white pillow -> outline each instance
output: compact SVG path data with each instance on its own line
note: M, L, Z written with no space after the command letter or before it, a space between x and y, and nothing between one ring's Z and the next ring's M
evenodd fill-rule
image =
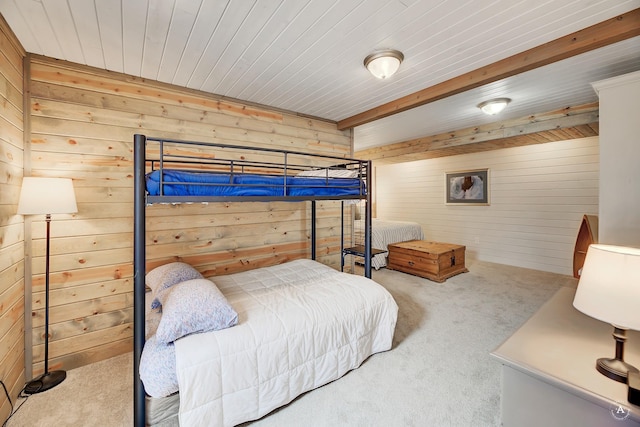
M325 177L334 178L358 178L358 171L351 169L341 169L322 169L303 171L297 174L297 176L304 177L320 177L327 178Z
M197 270L188 264L181 262L172 262L155 268L146 274L145 281L146 285L151 289L153 299L150 308L155 309L160 307L169 288L176 284L184 281L203 277Z
M176 370L175 349L173 343L166 344L158 342L155 336L151 336L145 343L141 356L139 368L139 374L147 394L153 397L165 397L177 392L179 388L178 383Z
M213 282L207 279L193 279L181 283L170 288L162 305L162 316L156 332L156 339L161 343L169 343L189 334L224 329L236 325L239 317L236 312L229 304L224 296Z

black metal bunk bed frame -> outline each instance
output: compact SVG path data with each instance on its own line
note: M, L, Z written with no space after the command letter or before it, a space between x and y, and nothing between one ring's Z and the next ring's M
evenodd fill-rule
M139 375L140 359L145 341L145 286L146 264L146 205L161 203L268 201L311 201L311 259L316 260L316 200L343 200L342 209L344 209L344 200L365 199L364 275L371 279L371 260L372 256L371 239L371 161L283 150L210 143L153 138L140 134L134 134L134 319L134 426L139 427L145 426L145 390ZM155 196L148 195L146 189L146 174L150 163L152 168L158 166L161 178L166 163L178 162L182 164L198 162L194 159L187 156L164 155L164 143L175 144L200 145L215 148L279 154L283 156L283 163L271 165L280 169L287 176L289 168L294 169L301 166L289 165L287 158L292 155L333 160L343 165L346 163L357 164L360 178L365 183L358 195L328 196L286 196L286 178L284 182L284 196L170 196L162 195L162 182L160 186L161 195ZM209 165L226 163L227 167L234 173L234 167L241 169L238 173L242 173L242 162L231 160L214 160L208 159L203 163ZM147 159L147 144L150 140L159 144L159 153L157 158ZM344 245L344 214L342 214L341 255L344 259L345 250ZM246 162L253 167L266 168L272 167L264 162Z

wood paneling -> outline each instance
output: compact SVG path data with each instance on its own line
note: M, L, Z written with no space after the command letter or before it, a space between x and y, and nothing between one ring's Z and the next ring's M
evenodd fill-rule
M513 147L594 136L598 135L598 103L569 107L558 110L506 121L500 121L481 126L453 131L442 134L424 137L356 152L356 157L370 159L376 165L406 162Z
M585 138L480 152L376 167L376 181L377 217L419 222L422 226L427 240L465 245L467 258L571 275L573 251L577 233L583 214L598 214L599 152L598 137ZM451 206L444 203L444 173L448 172L489 167L490 206Z
M78 214L54 216L51 226L51 303L50 348L51 366L69 369L131 350L132 322L133 192L132 140L135 133L172 138L295 150L351 157L351 131L338 131L335 123L304 117L291 113L233 101L160 83L32 56L30 86L31 153L29 158L35 175L68 177L73 179L78 203ZM206 275L219 275L273 264L309 256L310 203L256 203L219 203L147 207L147 256L149 268L174 260L182 260L193 265ZM43 217L34 217L31 230L33 239L32 318L33 369L36 374L42 369L43 346L44 250L45 225ZM339 267L339 203L318 201L318 259L330 265Z
M1 196L0 201L0 378L7 388L14 402L23 386L25 378L24 347L24 308L25 302L24 261L25 257L24 242L24 224L23 217L16 214L20 188L23 174L24 127L23 110L24 51L2 17L0 15L0 192ZM9 415L11 408L3 389L0 393L0 420L5 420Z

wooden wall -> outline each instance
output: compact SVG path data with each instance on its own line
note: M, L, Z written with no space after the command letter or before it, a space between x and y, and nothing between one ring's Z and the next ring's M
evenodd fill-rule
M174 138L325 153L347 157L351 156L351 131L337 131L336 124L234 101L128 76L34 56L30 60L30 101L31 138L30 157L34 175L68 177L73 179L78 203L78 214L56 216L52 222L50 367L74 368L132 350L133 171L132 166L132 140L135 133ZM309 256L310 216L309 203L281 203L226 203L147 207L147 257L149 267L178 258L190 263L208 275L217 275ZM33 373L42 371L43 349L44 223L41 219L33 224ZM339 203L319 203L318 222L318 254L320 261L339 267Z
M9 391L13 402L24 385L25 375L24 350L25 290L24 272L25 266L24 221L22 216L16 214L23 172L24 133L23 106L23 87L24 73L23 60L25 52L2 17L0 16L0 214L0 378ZM5 395L4 390L0 390L0 420L4 421L10 413L10 405Z
M599 164L599 149L598 136L510 148L376 167L376 185L377 217L385 219L416 221L422 225L426 239L466 245L468 258L571 275L574 244L583 214L598 214ZM490 180L490 206L464 206L444 205L444 173L481 168L489 168Z

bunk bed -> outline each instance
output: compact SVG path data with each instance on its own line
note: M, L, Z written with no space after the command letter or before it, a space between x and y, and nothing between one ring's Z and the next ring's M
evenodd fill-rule
M320 276L335 277L335 288L347 292L349 288L340 288L347 275L364 282L352 286L356 288L366 287L383 288L371 280L371 236L370 161L265 148L252 148L223 144L153 138L136 133L134 141L134 422L136 426L145 426L146 393L140 377L140 360L145 344L145 319L148 308L145 295L146 257L145 219L147 206L155 204L198 203L252 201L309 201L311 205L311 260L316 260L316 200L342 200L343 211L346 201L364 201L364 278L339 272L313 261L295 270L321 271ZM397 306L388 292L377 290L384 300L384 309L375 309L385 315L385 320L373 328L375 336L366 343L368 354L358 355L356 365L345 368L349 370L358 367L363 360L373 353L390 349L397 316ZM233 277L222 281L221 288L232 294L251 293L245 289L225 288L225 283L246 280ZM299 393L318 387L320 384L307 384ZM259 153L258 160L253 160L246 153ZM193 336L187 336L184 341L195 345ZM240 326L244 309L239 301ZM280 406L293 399L295 395L279 402ZM256 300L255 295L247 294L245 300ZM361 303L367 306L378 304L371 302ZM228 302L234 302L236 297L230 296ZM328 270L334 271L338 276L330 275ZM314 277L302 281L315 282ZM313 293L310 286L305 292ZM330 285L320 284L326 289ZM217 155L210 155L213 149Z

